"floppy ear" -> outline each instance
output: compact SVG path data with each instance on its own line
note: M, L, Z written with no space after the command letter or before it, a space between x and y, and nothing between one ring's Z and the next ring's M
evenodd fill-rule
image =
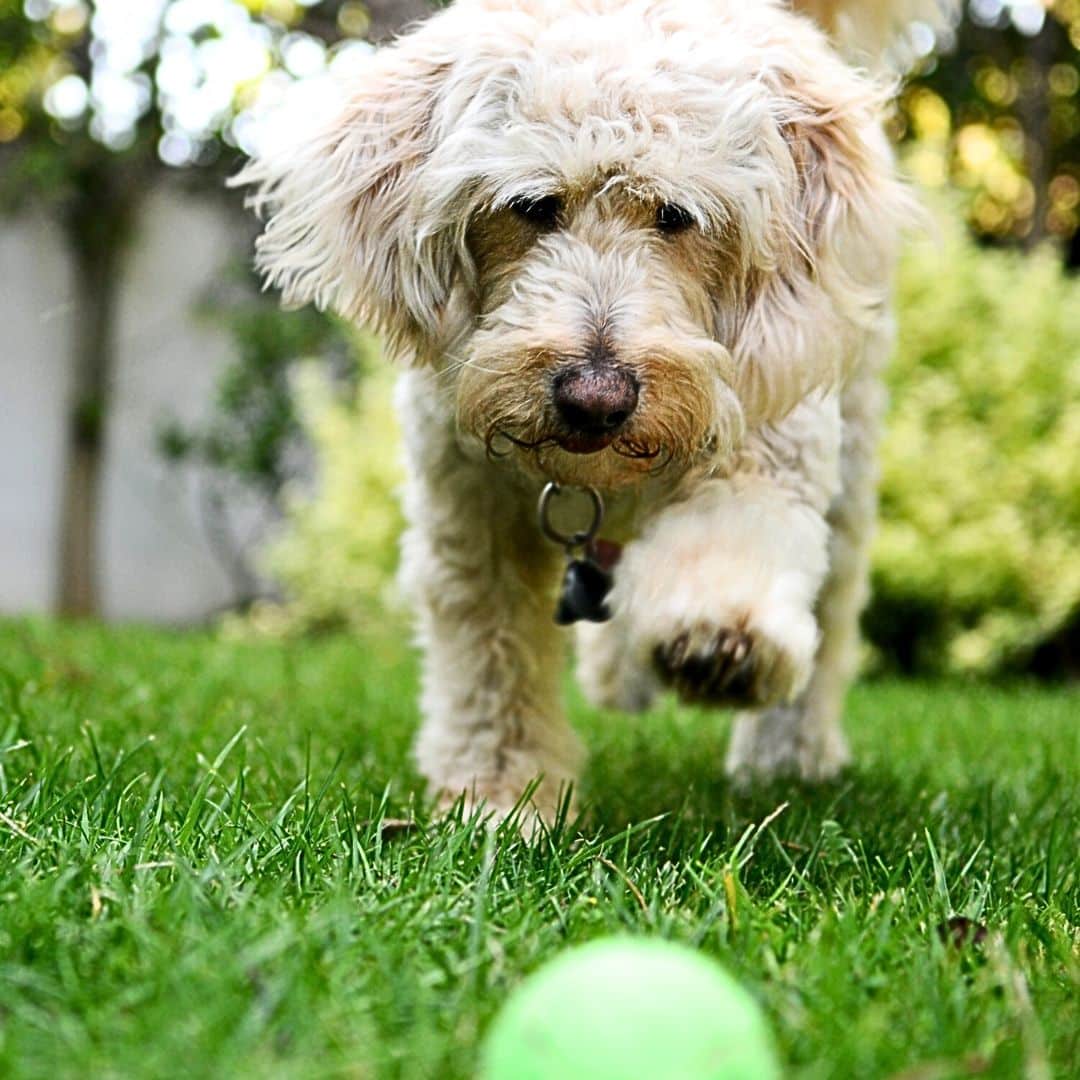
M345 99L332 117L292 144L254 159L234 181L256 187L248 202L268 221L257 243L257 264L267 284L281 288L286 303L296 306L311 302L372 326L386 336L391 351L417 353L435 336L454 276L454 250L450 240L419 228L415 193L417 177L434 146L433 114L453 59L441 43L441 36L425 28L374 55L346 90Z
M893 266L900 232L917 205L894 174L891 152L879 125L882 91L837 63L834 68L818 63L804 71L774 73L779 126L793 180L791 204L777 209L787 231L786 254L775 267L752 276L734 344L739 395L749 420L761 422L780 418L810 393L838 386L856 361L867 333L880 332L888 318Z
M827 34L840 51L850 62L865 66L871 70L890 70L898 74L906 71L918 57L919 51L912 36L912 27L918 22L938 33L957 23L961 12L962 0L791 0L791 8L813 19Z

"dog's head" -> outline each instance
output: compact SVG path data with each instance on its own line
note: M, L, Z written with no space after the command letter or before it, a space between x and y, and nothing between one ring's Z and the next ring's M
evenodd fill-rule
M462 0L371 60L335 119L285 154L256 161L245 173L271 217L259 245L261 266L292 302L315 302L377 326L397 353L436 367L456 396L457 421L463 434L563 482L618 487L661 467L736 447L746 427L780 418L808 393L836 385L866 329L883 319L894 238L905 204L878 128L882 89L848 65L810 21L769 3L734 0Z

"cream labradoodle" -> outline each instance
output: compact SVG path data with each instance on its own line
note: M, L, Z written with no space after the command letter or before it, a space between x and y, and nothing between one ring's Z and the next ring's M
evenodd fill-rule
M565 720L559 687L567 640L551 617L566 558L537 528L536 501L546 482L600 491L608 509L602 537L626 545L609 599L610 622L583 625L577 638L579 679L596 703L641 710L665 684L686 700L740 707L725 767L734 776L829 778L848 760L839 720L855 657L875 507L874 454L883 402L879 373L892 347L891 281L899 233L912 212L880 125L891 86L883 79L913 18L941 21L936 4L912 0L539 0L461 0L373 57L331 122L314 124L298 146L254 161L242 176L269 220L259 244L260 267L291 303L313 302L377 327L405 366L398 390L410 473L402 576L415 598L425 659L418 763L436 791L506 813L537 778L530 809L549 820L582 765L582 748Z

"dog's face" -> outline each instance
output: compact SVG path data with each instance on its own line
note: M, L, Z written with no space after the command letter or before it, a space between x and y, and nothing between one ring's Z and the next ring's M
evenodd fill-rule
M286 158L256 163L249 172L274 212L260 246L263 265L291 299L328 304L379 326L399 350L435 367L455 395L458 426L465 436L561 482L618 488L667 465L681 466L737 447L745 427L780 417L809 392L837 383L860 335L886 305L893 230L903 204L875 128L880 97L872 86L843 64L812 25L770 5L662 0L463 0L375 59L338 118Z
M461 342L456 379L459 428L483 441L493 453L516 455L526 464L561 482L613 487L674 462L685 463L710 446L733 444L742 422L731 353L717 338L715 299L731 274L732 251L720 232L707 231L698 224L699 207L675 202L644 180L601 168L579 177L548 175L545 191L535 191L536 175L517 192L514 184L471 220L466 239L475 274L476 330Z

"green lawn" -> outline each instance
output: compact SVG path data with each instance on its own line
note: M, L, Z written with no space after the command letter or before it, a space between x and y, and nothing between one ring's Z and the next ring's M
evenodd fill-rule
M845 782L817 792L779 787L738 799L719 778L727 719L668 705L647 718L622 718L572 706L593 758L585 783L589 820L531 848L512 835L427 819L408 749L415 726L415 666L402 635L283 644L222 641L213 636L14 622L0 625L0 1072L15 1077L251 1076L466 1077L475 1069L478 1040L508 992L532 969L568 945L614 931L674 938L714 955L742 978L766 1009L793 1077L1039 1077L1075 1075L1080 1055L1080 792L1080 694L1076 689L883 682L857 688L848 712L858 766ZM954 913L975 919L990 931L981 946L945 947L934 929ZM416 810L422 827L406 833L380 823Z

